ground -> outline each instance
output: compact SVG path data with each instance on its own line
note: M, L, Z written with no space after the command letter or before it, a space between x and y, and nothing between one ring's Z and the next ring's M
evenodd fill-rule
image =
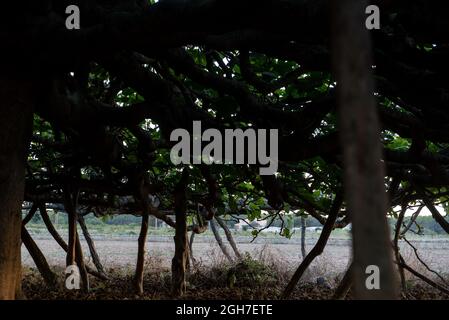
M290 239L267 236L262 237L251 243L252 238L247 236L237 236L236 240L242 253L248 256L249 265L244 268L251 273L230 282L230 275L235 265L226 261L214 239L207 235L197 236L193 247L195 257L198 263L190 272L188 280L188 291L185 299L276 299L286 284L293 271L301 261L298 237ZM131 280L137 252L137 243L136 236L117 236L94 234L95 242L99 255L112 280L106 282L92 278L92 292L87 295L79 292L75 293L60 289L47 288L37 273L33 262L27 251L23 247L24 281L24 290L28 299L138 299L133 293ZM297 299L326 299L331 297L335 286L341 277L347 265L350 254L350 240L340 234L330 239L325 252L312 264L292 298ZM148 254L146 262L145 293L144 299L157 299L170 298L170 265L174 250L172 236L150 236L147 246ZM449 258L447 254L449 247L449 239L427 237L411 241L419 250L419 254L432 270L439 271L445 278L449 273ZM55 241L45 234L34 234L35 239L40 248L44 251L50 265L56 270L62 281L65 256ZM449 299L410 275L407 275L408 290L406 294L406 299ZM411 249L402 244L403 255L414 268L432 278L435 277L421 265ZM311 249L317 238L316 233L307 237L307 249ZM316 285L317 277L323 277L329 287ZM83 240L84 251L89 258L87 245Z

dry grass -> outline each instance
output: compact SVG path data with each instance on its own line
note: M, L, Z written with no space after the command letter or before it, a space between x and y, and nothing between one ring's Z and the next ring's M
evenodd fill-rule
M271 250L268 245L250 255L246 253L241 261L228 262L218 249L210 249L207 265L199 258L196 264L192 265L187 276L187 294L182 298L203 300L214 299L257 299L266 300L277 299L289 280L294 270L289 265L287 261L281 261ZM64 277L63 268L54 268L59 277L60 287L56 288L48 288L36 270L31 268L24 269L23 289L28 299L85 299L89 300L134 299L172 299L170 294L171 278L171 273L160 252L146 258L145 265L144 288L145 296L138 296L134 294L132 283L134 269L132 265L127 268L111 268L107 270L111 280L103 281L91 277L91 292L87 294L79 291L73 292L65 290L62 286ZM330 286L326 287L316 285L316 279L331 274L332 268L332 262L325 256L320 256L306 273L293 294L292 299L310 300L327 299L332 298L333 288L341 275L326 280ZM407 299L436 299L447 298L432 288L414 280L408 276L410 288L403 297ZM404 252L409 263L420 272L428 275L417 259L413 261L413 253Z

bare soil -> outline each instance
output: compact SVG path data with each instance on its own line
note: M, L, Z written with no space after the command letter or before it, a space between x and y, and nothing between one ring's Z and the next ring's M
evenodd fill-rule
M175 250L171 237L150 237L147 247L148 253L146 261L144 286L145 296L135 296L132 286L132 278L137 252L137 239L130 237L97 237L95 245L110 278L109 282L90 277L92 291L87 292L63 290L65 254L55 241L44 235L33 235L36 241L60 279L58 288L49 288L44 283L27 251L23 248L24 281L23 286L27 299L86 299L90 300L103 299L170 299L170 263ZM302 259L299 254L300 247L296 240L285 240L275 244L272 238L260 239L250 244L251 238L237 237L239 250L252 261L257 262L248 269L255 268L255 277L251 275L239 278L231 286L229 280L230 270L236 267L236 262L232 263L226 260L215 241L207 236L197 236L193 248L194 256L197 262L188 275L188 290L185 299L278 299L295 269ZM330 299L347 266L350 255L350 240L332 238L323 254L313 263L292 295L292 299ZM412 242L418 248L420 257L430 269L438 272L448 280L449 270L449 241L438 239L425 239ZM408 290L403 294L402 299L449 299L449 297L421 282L407 273ZM413 251L403 243L401 250L408 263L415 269L433 279L442 285L448 286L419 262ZM316 238L309 238L307 242L308 251L314 246ZM87 244L83 241L85 256L90 260ZM320 277L325 278L325 285L318 285L316 280Z
M300 245L294 241L290 243L271 243L272 239L261 239L255 243L249 243L253 239L249 238L243 239L239 238L238 248L242 253L246 252L256 259L270 258L287 269L294 268L301 262ZM96 249L105 268L124 268L134 266L137 254L137 238L131 237L113 237L109 238L101 237L95 240ZM349 240L331 238L324 252L312 265L312 269L316 269L320 276L335 276L344 271L347 266L351 252ZM440 273L449 274L449 240L433 239L425 239L411 242L417 247L420 256L429 267ZM205 266L224 258L215 240L206 236L196 236L193 248L194 257ZM174 253L174 244L170 236L150 238L147 245L147 253L149 257L156 258L165 267L169 267ZM65 253L54 240L46 236L35 236L35 241L44 253L50 265L55 266L63 266L65 262ZM413 265L417 262L412 249L402 242L401 250L407 261ZM24 266L34 266L34 262L24 246L22 257ZM307 239L307 250L311 249L317 239ZM82 240L85 256L90 257L87 244ZM230 253L232 249L228 246Z

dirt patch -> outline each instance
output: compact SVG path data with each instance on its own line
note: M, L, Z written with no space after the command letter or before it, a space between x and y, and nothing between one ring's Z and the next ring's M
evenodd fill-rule
M147 300L173 299L170 292L171 275L169 269L162 269L152 268L150 272L145 273L144 280L144 296L135 296L132 285L132 270L114 269L107 270L111 280L105 281L91 277L91 290L88 294L81 291L69 291L62 288L63 278L63 269L58 267L59 281L60 285L54 289L46 286L37 271L27 267L24 273L23 290L28 300L128 300L132 299ZM188 283L186 295L181 299L196 300L277 300L285 287L287 276L281 274L268 280L269 285L263 285L257 281L252 282L250 277L241 283L233 286L229 284L228 269L209 268L193 271L187 278ZM309 282L301 282L291 296L291 300L318 300L331 299L334 291L334 287L326 287ZM449 297L426 285L417 283L410 286L401 298L409 300L423 300L427 299L438 300L447 300ZM351 291L347 298L351 300Z
M136 261L137 253L137 238L116 238L108 239L103 237L95 241L96 248L103 264L107 268L133 267ZM296 243L270 243L269 240L258 243L250 243L251 238L241 239L238 245L241 252L247 253L256 258L261 255L269 256L287 268L296 268L302 259L300 255L300 245ZM335 276L345 271L351 254L351 241L331 238L323 254L312 263L311 269L315 269L320 276ZM449 241L435 240L423 240L412 242L418 249L420 255L429 267L443 274L449 274ZM193 248L195 258L203 265L208 265L219 259L223 258L220 250L216 242L208 237L197 236ZM149 241L147 245L147 254L154 259L160 260L162 265L169 267L174 253L174 245L172 237L159 238L155 241ZM44 253L50 265L55 266L63 266L65 262L65 253L54 240L47 237L35 237L36 242ZM402 254L409 263L418 264L412 250L402 243L401 248ZM24 266L35 266L25 247L22 247L22 258ZM316 239L307 239L307 249L311 251ZM91 259L86 242L82 241L86 258Z
M132 279L137 252L137 240L132 238L122 239L97 239L96 246L101 259L110 277L109 281L99 280L91 276L91 292L87 294L78 291L73 293L62 288L64 274L65 252L51 239L37 237L36 242L45 254L49 263L59 276L61 285L57 288L48 288L38 273L29 254L23 248L24 282L24 291L29 299L170 299L170 286L171 280L170 265L174 252L174 245L168 236L166 241L150 241L147 246L148 254L146 259L144 285L145 295L141 297L135 296L132 286ZM196 261L188 276L188 290L185 299L277 299L286 285L292 274L301 261L299 244L294 243L249 243L251 239L247 238L247 244L241 241L238 245L240 250L251 263L249 267L228 262L214 240L197 238L193 248ZM347 266L351 253L350 242L339 239L331 239L323 254L315 260L307 271L293 294L291 299L331 299L335 287L339 282ZM447 279L449 260L449 241L418 241L413 243L419 250L420 257L433 270L437 271ZM407 272L406 276L408 288L402 297L406 299L447 299L448 297L422 283ZM403 244L401 250L406 261L416 270L435 280L435 275L419 262L412 250ZM93 267L89 257L87 245L83 242L84 251L89 264ZM317 285L317 278L324 278L326 285ZM307 247L311 249L316 239L309 239Z

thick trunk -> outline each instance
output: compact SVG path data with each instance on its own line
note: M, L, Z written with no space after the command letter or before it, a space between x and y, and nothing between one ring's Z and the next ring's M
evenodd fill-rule
M368 31L365 26L365 11L369 1L353 0L340 0L334 2L332 10L333 50L334 66L337 84L341 141L344 151L344 177L347 206L352 219L353 227L354 277L354 288L355 298L362 299L394 299L398 297L397 283L393 266L391 245L386 217L387 207L387 198L384 181L384 169L381 161L382 155L379 120L377 112L372 72L372 49ZM375 266L380 272L380 288L374 289L366 287L367 271L368 266Z
M30 135L31 135L33 111L33 98L31 86L31 81L26 81L3 75L0 79L0 300L8 299L14 299L20 290L21 258L20 254L21 244L21 207L24 195L25 173L25 166Z

